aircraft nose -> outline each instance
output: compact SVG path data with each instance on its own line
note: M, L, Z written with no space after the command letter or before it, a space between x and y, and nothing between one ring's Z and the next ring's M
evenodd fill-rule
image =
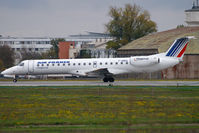
M3 70L5 71L1 72L1 75L6 75L7 71L6 73L7 70Z
M0 73L3 75L8 75L12 74L12 70L10 69L11 68L7 69Z

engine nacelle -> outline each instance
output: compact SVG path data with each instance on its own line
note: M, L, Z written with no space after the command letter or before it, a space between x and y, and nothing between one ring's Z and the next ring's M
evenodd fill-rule
M152 56L138 56L136 57L131 57L130 59L131 65L138 67L144 67L147 66L145 67L160 63L160 59L158 57Z

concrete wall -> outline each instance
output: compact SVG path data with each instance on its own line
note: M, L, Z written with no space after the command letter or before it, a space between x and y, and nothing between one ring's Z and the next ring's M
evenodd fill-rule
M199 55L193 55L189 54L191 55L185 55L183 59L184 59L184 61L177 65L172 68L167 69L162 71L162 78L165 79L199 79Z
M186 16L186 20L185 20L189 27L190 26L199 26L199 10L197 11L195 11L185 12Z

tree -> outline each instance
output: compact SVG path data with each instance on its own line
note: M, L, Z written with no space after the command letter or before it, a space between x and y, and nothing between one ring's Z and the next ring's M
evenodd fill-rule
M182 24L181 25L177 25L176 29L177 27L177 29L186 27Z
M22 55L21 61L25 60L38 59L42 59L43 57L41 56L43 55L37 52L33 52L25 50L21 52L21 57Z
M0 72L4 70L4 65L2 60L0 58Z
M14 52L9 46L5 45L1 46L0 47L0 60L2 61L3 67L4 68L8 68L14 65L14 59L15 61L14 56Z
M59 47L58 46L59 42L63 42L66 40L63 38L58 38L56 39L52 39L51 41L51 45L53 45L52 49L51 50L53 51L50 52L51 56L51 58L57 59L59 56L58 57L59 51Z
M111 41L107 42L106 50L107 49L112 49L116 50L121 46L117 45L120 43L114 41Z
M81 51L80 49L79 56L78 54L77 58L91 58L91 50L87 49L82 49Z
M144 36L150 33L156 32L157 30L157 28L156 23L151 20L150 19L150 15L147 10L142 10L140 7L135 4L133 6L130 4L126 4L124 8L111 7L109 14L112 19L106 24L107 32L114 37L115 37L115 42L114 47L118 47L118 48L136 39Z

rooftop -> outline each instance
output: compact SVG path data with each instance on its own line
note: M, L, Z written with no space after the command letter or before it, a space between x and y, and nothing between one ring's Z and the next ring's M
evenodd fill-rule
M154 33L143 37L133 41L122 47L118 50L135 49L158 49L159 53L167 51L168 49L174 41L175 39L187 36L194 36L198 39L192 39L190 42L188 48L187 46L186 54L199 54L199 27L186 27L182 28L172 29L171 30L160 32Z
M71 35L70 34L69 38L77 38L81 39L86 38L111 38L111 36L109 34L103 33L89 32L85 32L88 34Z
M186 10L184 11L187 12L195 12L199 11L199 5L198 0L196 0L196 4L194 1L193 4L192 9Z

